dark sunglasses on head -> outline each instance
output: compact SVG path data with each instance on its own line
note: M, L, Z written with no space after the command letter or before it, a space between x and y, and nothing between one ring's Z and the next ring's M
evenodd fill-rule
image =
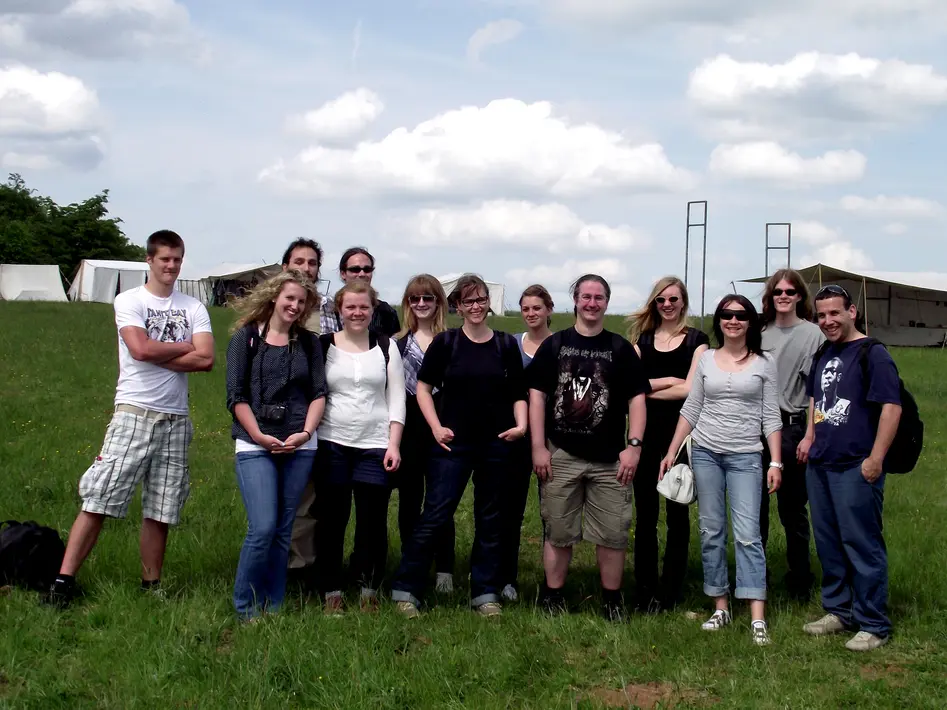
M778 296L785 295L791 297L797 295L798 292L797 289L793 288L786 289L774 288L772 292L774 296Z
M655 302L659 305L663 305L666 301L672 303L672 304L676 303L680 300L678 296L673 296L665 298L665 297L660 296L655 299Z
M832 295L844 297L849 301L851 301L851 296L842 286L831 284L823 287L816 295L816 300L820 300L827 295Z
M723 310L720 317L721 321L728 321L734 318L741 322L747 322L750 318L750 313L744 310Z
M345 271L352 274L358 274L363 272L369 274L373 272L375 268L374 266L353 266L349 267L346 267Z
M434 295L426 294L420 295L411 295L408 300L410 305L417 305L421 303L433 303L436 301L436 297Z

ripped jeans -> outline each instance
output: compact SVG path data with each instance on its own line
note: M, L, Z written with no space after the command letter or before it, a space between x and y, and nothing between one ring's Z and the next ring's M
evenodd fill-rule
M760 453L715 453L694 443L691 458L698 493L699 523L704 579L704 593L714 598L729 595L729 582L727 548L727 505L728 499L735 543L736 573L736 599L766 600L766 566L760 531L760 509L762 490L762 458Z

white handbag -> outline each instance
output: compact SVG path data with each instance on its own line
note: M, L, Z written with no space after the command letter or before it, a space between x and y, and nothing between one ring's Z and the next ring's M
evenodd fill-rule
M694 474L690 466L684 463L677 463L666 472L664 476L657 484L657 490L661 495L670 500L685 505L695 502L697 495ZM687 436L676 454L675 461L679 459L682 451L686 448L688 461L691 457L691 437Z

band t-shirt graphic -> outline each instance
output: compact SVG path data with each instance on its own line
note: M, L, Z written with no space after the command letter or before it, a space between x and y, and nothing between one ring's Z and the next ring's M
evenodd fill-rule
M114 307L117 330L130 326L144 329L149 340L174 343L191 342L195 333L212 332L208 311L199 300L175 290L168 298L159 298L142 286L124 292L115 297ZM134 360L123 339L119 333L119 375L114 404L128 404L170 414L188 414L188 387L186 374L172 371L156 364Z
M605 331L593 337L582 336L572 327L548 339L541 345L527 371L530 387L547 394L546 436L556 446L584 460L607 463L617 461L618 455L625 446L626 420L629 400L638 394L651 391L640 360L629 342L617 334Z
M881 404L887 403L900 404L900 388L897 369L888 351L881 345L874 345L866 355L868 380L864 377L865 371L859 360L859 352L863 344L861 339L830 346L809 371L806 394L814 400L813 422L815 438L808 455L812 462L833 470L845 470L859 464L870 455L874 443Z

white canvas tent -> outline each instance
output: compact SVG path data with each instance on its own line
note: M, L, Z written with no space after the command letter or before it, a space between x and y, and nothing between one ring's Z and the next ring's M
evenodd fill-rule
M0 300L67 301L60 274L58 265L17 265L2 264L0 268Z
M499 315L504 315L504 296L505 290L502 284L484 279L489 291L490 307L494 314ZM457 273L454 273L443 276L437 278L448 295L456 285L458 281L463 274Z
M852 272L820 263L798 270L806 281L813 296L824 285L837 284L849 291L860 313L864 316L867 333L890 346L926 346L943 345L947 340L947 274L924 272L913 273L872 271ZM758 277L743 281L747 283L764 283L767 277Z
M82 260L69 291L69 298L73 301L87 301L103 303L113 303L117 294L145 284L149 267L143 262L108 260Z

